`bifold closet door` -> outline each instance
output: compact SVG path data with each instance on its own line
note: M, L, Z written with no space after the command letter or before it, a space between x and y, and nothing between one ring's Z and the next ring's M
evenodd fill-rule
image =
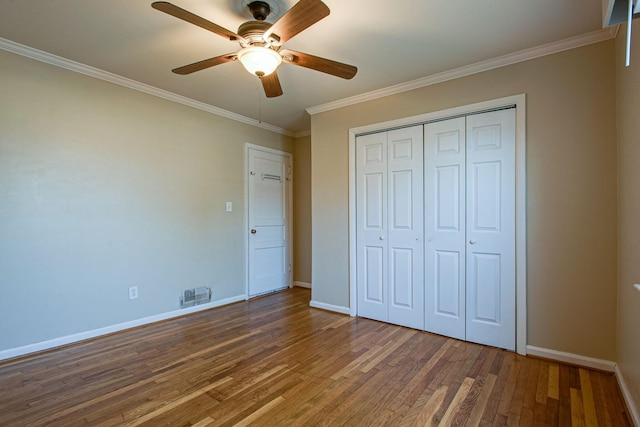
M425 330L457 338L507 349L515 350L515 109L507 109L425 124L425 297Z
M423 226L423 138L422 125L387 132L361 136L356 139L357 171L356 196L356 229L358 315L374 319L419 329L424 329Z

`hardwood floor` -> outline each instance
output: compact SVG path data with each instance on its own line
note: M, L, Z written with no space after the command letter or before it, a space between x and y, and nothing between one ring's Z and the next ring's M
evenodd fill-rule
M299 288L120 333L35 356L0 364L0 426L46 425L61 426L99 425L126 426L323 425L399 425L497 425L620 426L631 425L613 375L542 360L365 319L353 318L308 307L310 291Z

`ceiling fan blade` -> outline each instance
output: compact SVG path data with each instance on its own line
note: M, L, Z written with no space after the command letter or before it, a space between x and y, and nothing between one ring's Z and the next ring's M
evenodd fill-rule
M201 17L183 9L168 2L162 1L158 1L153 3L152 2L152 7L163 12L192 24L193 24L219 35L232 41L239 40L244 40L241 36L225 28L211 22Z
M264 39L268 40L269 36L276 35L279 39L281 45L302 31L330 14L329 8L320 0L301 0L290 9L276 22L272 25L270 29L265 32Z
M285 49L279 50L279 52L285 62L322 72L345 79L351 79L357 74L357 67L335 61L312 55Z
M260 77L266 96L269 98L277 97L283 94L282 88L276 71L268 75Z
M234 53L223 55L207 59L194 63L173 69L172 71L177 74L186 75L198 71L224 63L234 61L237 55Z

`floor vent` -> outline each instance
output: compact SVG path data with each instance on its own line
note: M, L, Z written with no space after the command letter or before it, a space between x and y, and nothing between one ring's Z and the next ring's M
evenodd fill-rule
M205 287L200 287L184 290L180 298L180 307L183 308L191 307L197 305L210 302L211 300L211 288Z

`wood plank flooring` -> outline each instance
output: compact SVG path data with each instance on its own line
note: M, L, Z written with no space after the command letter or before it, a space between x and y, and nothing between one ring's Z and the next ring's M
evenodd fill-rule
M463 342L423 332L309 308L310 292L297 287L280 293L120 333L45 353L0 364L0 425L5 426L140 426L277 426L300 425L318 426L511 425L534 426L631 426L614 375L518 355L506 351Z

